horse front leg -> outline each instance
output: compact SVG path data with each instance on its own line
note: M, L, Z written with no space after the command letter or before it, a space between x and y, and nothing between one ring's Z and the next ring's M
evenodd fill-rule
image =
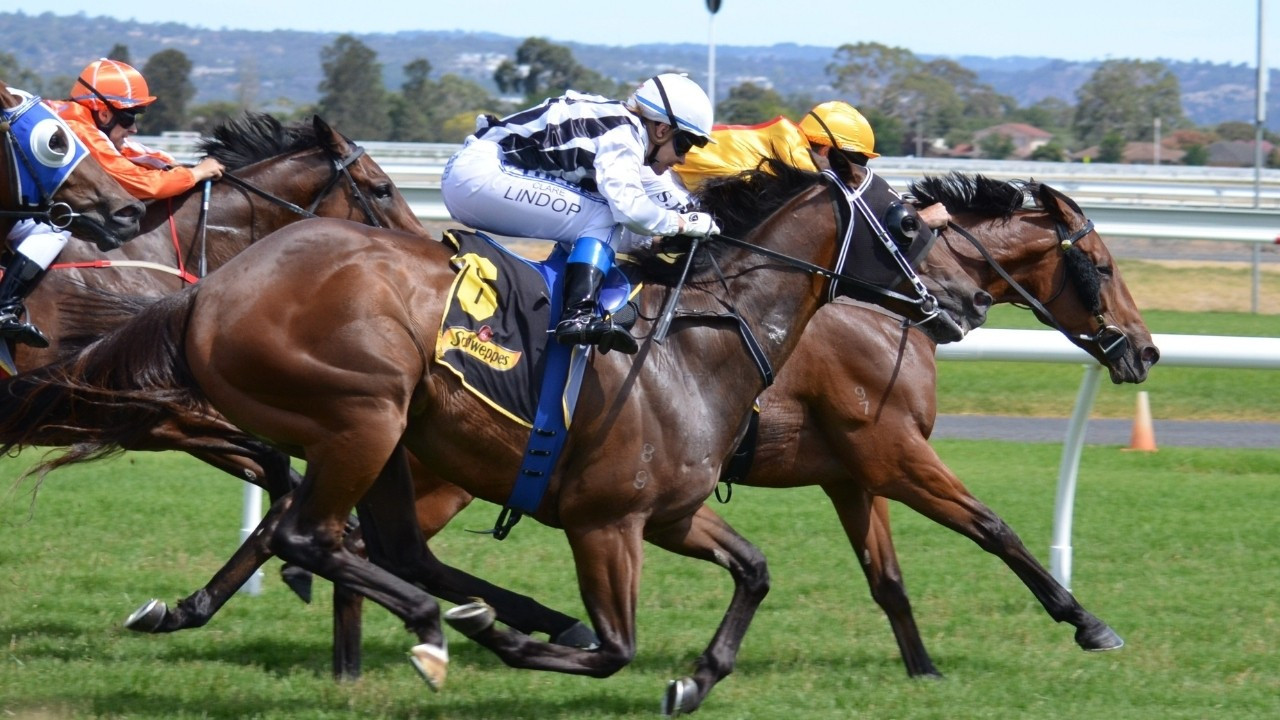
M434 596L456 604L464 604L481 597L496 612L498 620L527 634L546 633L554 644L593 650L599 643L593 631L579 619L543 605L534 599L501 587L442 562L426 547L420 554L416 554L413 566L398 574L427 588ZM470 504L472 496L460 487L436 478L413 459L415 501L419 528L427 540L433 537L454 517ZM371 558L381 563L372 553Z
M861 488L844 484L823 486L834 507L866 577L872 598L886 615L898 645L903 662L910 677L941 677L925 647L913 614L890 533L888 502L883 498L871 496Z
M635 653L635 613L639 579L643 563L643 519L636 519L602 526L594 521L588 530L570 525L565 528L576 566L580 591L599 639L599 647L591 650L564 646L536 639L518 630L497 627L494 610L482 601L459 606L445 613L445 620L458 631L495 653L504 663L514 668L545 670L601 678L610 676L631 662Z
M709 646L697 660L694 675L672 681L668 686L663 703L663 713L672 716L696 710L717 683L732 672L740 646L757 609L769 590L769 575L764 555L705 504L687 522L648 533L646 540L678 554L705 560L725 567L733 578L734 593L726 613Z
M1082 649L1093 651L1120 649L1124 643L1118 634L1104 622L1084 609L1072 594L1057 581L1032 555L1015 532L992 510L975 498L934 452L923 438L914 447L905 448L892 468L881 463L877 482L870 479L874 473L868 472L868 489L876 494L900 501L929 518L968 537L986 551L999 557L1024 583L1055 621L1068 623L1076 627L1075 640Z

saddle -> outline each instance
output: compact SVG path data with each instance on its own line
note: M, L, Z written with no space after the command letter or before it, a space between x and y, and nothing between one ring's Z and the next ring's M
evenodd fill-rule
M436 361L456 374L468 390L507 417L531 430L514 488L490 534L503 540L523 515L537 510L566 439L591 347L563 345L552 340L552 332L561 315L563 275L569 253L559 244L545 261L532 261L514 254L483 233L455 230L444 232L444 242L456 250L451 262L457 271L436 343ZM616 266L605 279L600 295L600 305L618 321L635 322L631 283Z

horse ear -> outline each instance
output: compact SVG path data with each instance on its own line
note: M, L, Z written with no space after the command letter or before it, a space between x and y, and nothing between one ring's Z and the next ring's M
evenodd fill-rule
M1074 200L1046 184L1039 183L1037 197L1042 207L1056 218L1065 221L1073 217L1082 216L1084 213Z
M349 153L349 145L345 137L335 130L318 115L314 115L312 120L317 139L330 151L339 157L343 157Z

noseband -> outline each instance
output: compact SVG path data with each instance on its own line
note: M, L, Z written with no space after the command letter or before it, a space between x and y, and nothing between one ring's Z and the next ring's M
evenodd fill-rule
M1093 316L1098 328L1093 334L1074 335L1061 324L1045 306L1054 302L1064 289L1067 281L1066 274L1069 270L1064 269L1063 285L1043 304L1012 278L979 241L965 229L953 222L949 222L948 227L955 231L975 246L986 261L1006 283L1018 293L1033 310L1069 339L1076 339L1095 345L1100 353L1111 363L1116 362L1126 354L1129 346L1129 339L1118 326L1108 324L1101 313ZM1064 253L1076 248L1075 244L1094 230L1093 220L1086 219L1085 224L1075 232L1068 233L1065 223L1055 222L1058 249Z

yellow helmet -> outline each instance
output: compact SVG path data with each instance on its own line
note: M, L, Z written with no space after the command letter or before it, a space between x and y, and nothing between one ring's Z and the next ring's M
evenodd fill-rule
M829 101L815 106L804 118L799 125L811 143L821 145L834 146L843 151L856 152L861 153L869 158L879 157L878 153L874 152L875 139L873 130L865 117L854 107L842 101Z

